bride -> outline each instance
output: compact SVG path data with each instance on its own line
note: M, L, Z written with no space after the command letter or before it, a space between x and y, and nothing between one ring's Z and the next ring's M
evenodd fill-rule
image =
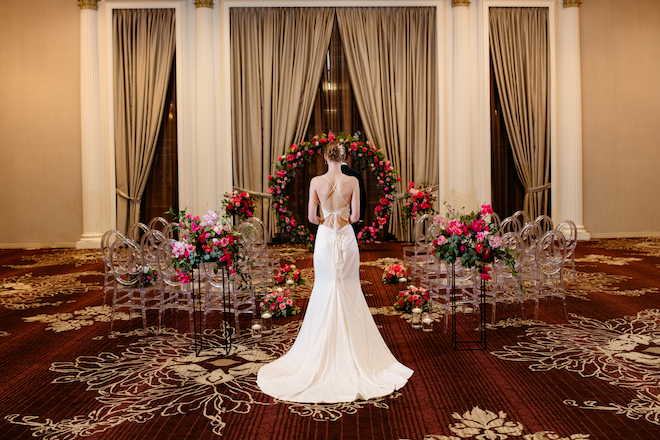
M282 357L262 367L258 373L257 383L263 392L281 400L308 403L337 403L385 396L404 386L413 372L396 360L385 343L376 326L363 295L359 278L359 253L354 231L350 224L359 220L359 187L357 178L342 174L341 167L345 154L344 147L336 142L329 142L324 154L328 167L328 173L313 178L310 184L308 215L310 222L320 225L316 237L314 256L314 286L298 336L290 350ZM317 217L317 205L321 206L322 218Z

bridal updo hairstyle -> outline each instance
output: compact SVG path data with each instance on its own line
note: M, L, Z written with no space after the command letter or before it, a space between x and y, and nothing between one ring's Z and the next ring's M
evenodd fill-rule
M343 146L337 141L332 141L327 144L325 149L325 153L328 160L336 162L344 160L345 151Z

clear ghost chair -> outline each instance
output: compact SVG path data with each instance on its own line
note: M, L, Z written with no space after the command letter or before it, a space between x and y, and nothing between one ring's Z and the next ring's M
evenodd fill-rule
M442 313L445 322L444 327L444 331L447 332L449 316L451 312L451 286L447 286L450 280L447 276L446 264L439 259L435 265L436 271L436 276L429 280L428 286L429 302L429 312L439 311Z
M511 215L511 217L516 218L518 219L521 226L521 227L530 222L530 217L526 211L522 210L518 210Z
M227 311L234 315L236 335L240 332L240 323L239 316L242 314L249 314L253 317L256 316L256 300L250 289L240 283L237 275L233 274L229 275L221 269L217 269L215 263L202 263L202 269L204 274L206 290L204 297L202 324L202 328L205 328L208 315L214 311L223 312ZM225 304L229 305L229 310L225 310Z
M165 218L161 217L153 217L155 218L151 219L147 226L149 230L153 230L154 229L163 232L165 228L169 225L169 223Z
M542 235L543 234L544 234L550 230L554 229L553 224L552 218L546 215L539 215L534 221L534 223L538 225Z
M454 265L444 262L447 279L446 287L447 295L451 295L452 285L452 270L453 268L454 279L453 283L455 288L456 302L457 306L461 306L464 313L470 310L476 312L480 307L480 281L475 267L469 268L463 266L459 257Z
M103 234L101 241L101 251L104 264L104 273L103 296L103 304L105 307L108 292L112 292L114 283L114 276L113 267L111 263L110 252L112 244L119 239L124 239L125 237L119 230L108 230Z
M268 289L268 284L274 279L274 275L281 263L281 254L279 250L274 249L267 247L267 235L264 223L257 217L251 217L246 220L253 225L261 238L262 242L260 245L264 250L259 254L258 264L266 268L266 277L267 275L266 283L261 290L265 293Z
M241 236L240 244L241 253L244 258L242 267L246 276L248 285L254 295L260 295L265 294L267 289L268 269L266 258L266 241L263 235L263 229L256 223L248 220L239 224L236 229Z
M564 266L566 272L572 276L574 280L576 294L579 293L578 282L578 277L575 262L575 252L577 245L577 228L575 224L572 220L565 220L558 225L556 229L560 231L564 234L566 241L566 260Z
M492 270L492 289L487 291L487 303L491 304L492 308L491 324L495 323L497 303L502 303L505 307L510 304L519 304L521 308L521 312L524 312L523 306L524 298L521 282L513 273L510 267L507 266L503 260L496 260L493 265ZM523 255L524 247L520 236L512 232L502 235L502 247L512 250L515 261L514 267L517 273L521 273L523 269Z
M120 309L128 309L129 317L131 316L133 311L142 311L143 321L143 330L146 330L146 316L142 308L142 256L138 245L132 240L125 238L118 238L110 247L110 263L113 276L113 291L111 307L111 319L110 332L112 334L115 312Z
M169 239L176 239L177 237L177 229L176 231L177 223L175 222L170 222L163 228L162 232L165 237Z
M166 239L161 242L157 250L156 270L158 275L157 279L162 293L162 299L159 319L162 319L162 313L169 309L174 311L177 325L178 326L177 311L182 310L187 311L189 316L189 332L193 332L193 320L194 306L192 292L192 287L190 283L183 283L180 281L173 263L174 258L173 251L173 247L176 241L172 239Z
M136 222L129 227L126 236L137 243L141 242L142 235L146 233L149 229L149 227L143 223L139 222Z
M557 297L562 300L566 317L568 319L566 304L566 294L564 280L564 265L566 260L567 250L566 241L563 233L557 230L551 230L542 236L537 245L536 253L536 257L540 281L540 287L536 292L536 298L535 319L538 319L539 300L552 297Z
M154 229L149 229L142 237L140 243L140 247L143 257L145 265L151 268L155 268L156 265L157 254L160 244L167 239L164 234L158 230Z
M522 241L523 248L522 250L523 264L529 267L535 266L536 262L535 258L536 254L536 248L538 241L543 234L539 226L535 223L527 223L522 229L519 234Z
M423 214L415 223L413 230L414 247L404 248L404 265L410 270L411 276L415 280L422 283L422 274L426 267L428 256L429 246L428 237L428 231L434 218L428 214Z
M501 221L500 226L500 234L504 234L508 232L514 232L518 233L521 231L522 227L517 217L510 216Z

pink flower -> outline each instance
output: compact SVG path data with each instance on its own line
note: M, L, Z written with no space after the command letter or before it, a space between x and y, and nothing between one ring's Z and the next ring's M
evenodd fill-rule
M479 276L481 276L481 279L487 281L492 279L491 275L490 275L487 273L483 273Z
M329 133L328 136L328 141L332 141L335 140L335 135L333 133Z
M447 241L446 237L442 235L440 235L434 242L434 244L436 247L441 246Z
M285 310L287 306L286 305L285 303L281 303L280 302L279 307L281 310Z
M270 311L275 311L277 307L277 304L276 303L272 303L269 307Z

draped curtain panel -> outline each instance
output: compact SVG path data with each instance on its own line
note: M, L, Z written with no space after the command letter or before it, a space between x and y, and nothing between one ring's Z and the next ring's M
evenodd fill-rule
M436 36L436 8L414 8L337 8L337 18L354 92L367 139L383 150L400 174L401 179L400 192L405 192L408 182L438 184L439 174L438 156L439 146ZM400 211L404 201L400 199L395 205L389 228L398 240L411 241L410 228L405 228Z
M117 209L117 229L124 231L140 219L140 201L149 176L161 123L175 47L175 14L173 9L118 9L113 11L114 90L115 112L115 142Z
M550 187L550 155L549 104L548 43L547 38L548 8L491 8L489 32L491 54L506 127L512 148L518 174L525 189L523 208L532 219L548 212L548 191Z
M268 184L267 176L273 172L272 163L292 144L303 140L314 104L334 22L334 8L232 8L230 12L232 79L232 132L234 185L256 193L266 193ZM266 222L271 238L275 231L274 215L268 208L268 200L262 200L261 216Z

